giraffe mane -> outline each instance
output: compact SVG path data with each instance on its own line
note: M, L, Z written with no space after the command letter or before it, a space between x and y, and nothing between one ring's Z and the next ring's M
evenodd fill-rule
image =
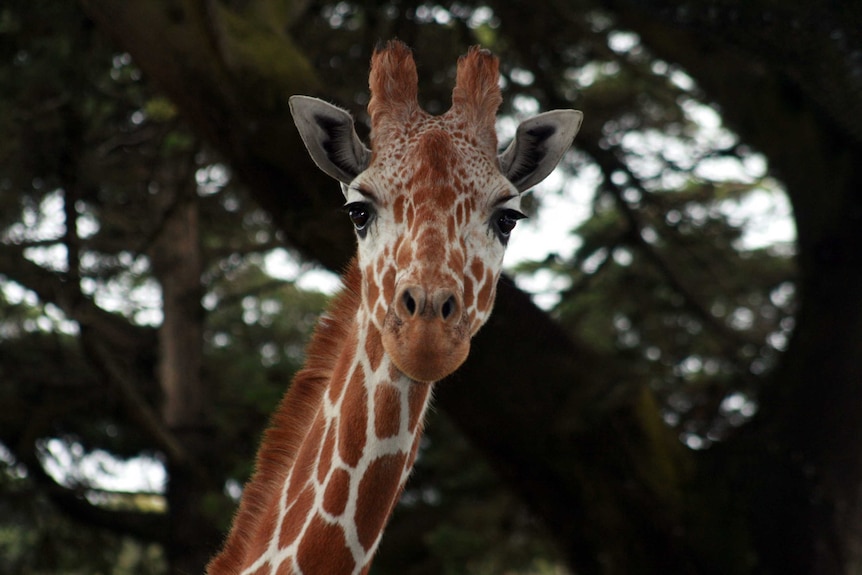
M278 499L277 491L281 489L296 459L300 447L320 406L335 366L351 334L355 315L360 303L360 271L354 257L342 277L344 286L319 321L307 349L305 366L297 372L288 391L272 416L258 452L254 473L243 494L234 520L236 524L225 543L223 553L217 556L208 567L208 572L229 573L239 572L242 567L241 563L259 530L266 527L263 523L274 516L266 504Z

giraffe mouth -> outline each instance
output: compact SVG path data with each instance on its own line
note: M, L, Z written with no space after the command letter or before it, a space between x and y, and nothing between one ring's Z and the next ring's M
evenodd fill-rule
M411 321L404 321L391 312L386 317L382 337L383 348L397 368L409 378L419 382L432 383L441 380L455 371L467 358L470 348L470 338L463 321L453 326L445 325L441 322L433 319L418 318Z

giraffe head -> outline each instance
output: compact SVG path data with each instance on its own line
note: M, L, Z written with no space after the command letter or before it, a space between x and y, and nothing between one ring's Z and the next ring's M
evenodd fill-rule
M417 71L411 52L405 45L394 40L372 55L370 85L371 150L361 143L349 113L315 98L296 96L290 100L293 116L305 144L318 167L341 183L348 214L355 228L358 242L357 258L362 277L362 309L381 333L383 348L397 368L414 381L434 382L452 373L467 357L472 337L490 316L507 241L517 221L524 216L519 210L520 193L544 179L554 168L580 128L582 112L564 109L541 114L520 124L513 142L498 156L495 117L501 99L497 58L475 47L459 60L451 107L444 115L432 116L421 108L417 99Z

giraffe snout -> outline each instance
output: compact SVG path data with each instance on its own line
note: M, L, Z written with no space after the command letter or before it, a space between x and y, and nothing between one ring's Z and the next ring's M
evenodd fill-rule
M453 290L446 288L437 288L429 291L418 285L408 285L401 288L395 298L395 312L401 321L407 321L414 318L437 319L441 320L445 323L457 322L461 315L462 305L461 300Z
M383 347L398 369L414 380L424 382L438 381L453 372L466 358L470 345L469 326L464 313L463 296L457 291L447 287L427 288L418 283L409 282L397 288L383 325L382 336Z

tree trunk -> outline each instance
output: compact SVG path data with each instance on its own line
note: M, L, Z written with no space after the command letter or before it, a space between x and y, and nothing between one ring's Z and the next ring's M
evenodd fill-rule
M208 447L209 421L207 394L201 376L204 314L201 304L202 289L201 285L202 261L199 243L199 225L193 173L185 173L159 193L169 202L164 205L164 221L150 253L154 275L161 285L163 318L158 337L158 377L163 396L161 412L164 423L187 456L182 462L168 456L166 464L168 474L167 497L169 509L169 530L164 539L164 547L171 574L201 573L219 538L205 512L205 497L217 489L207 472L207 462L214 455Z

